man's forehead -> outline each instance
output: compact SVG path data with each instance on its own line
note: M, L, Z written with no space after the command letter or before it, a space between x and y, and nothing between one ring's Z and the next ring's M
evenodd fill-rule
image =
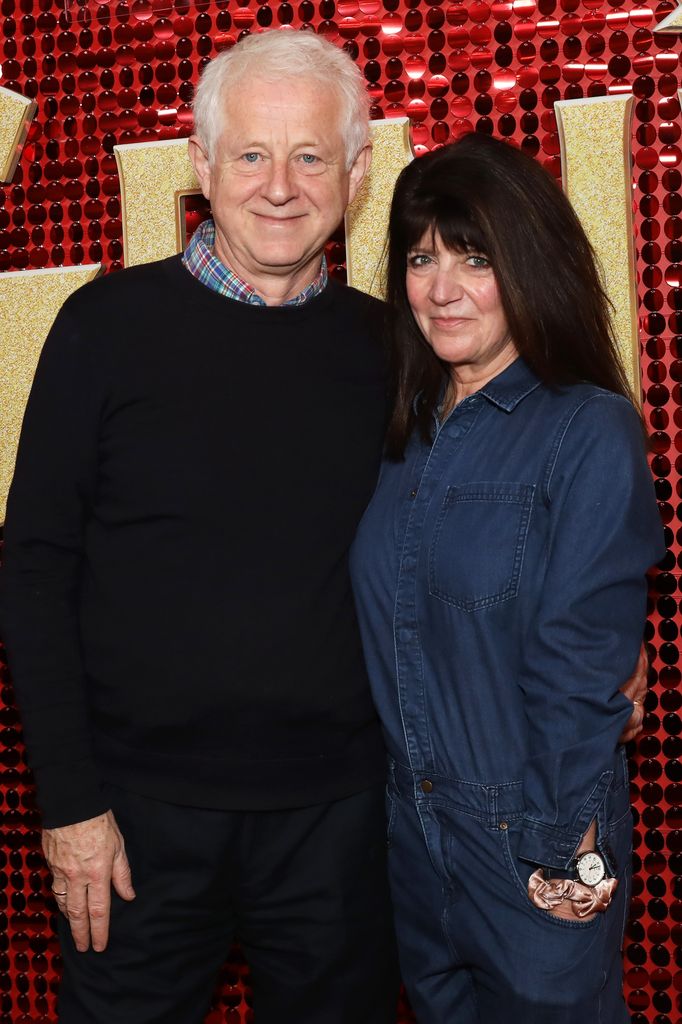
M277 139L284 139L293 144L301 144L329 148L334 148L341 143L341 103L335 91L313 80L304 79L290 83L276 83L253 81L235 93L224 98L224 116L221 134L223 145L231 149L236 145L263 143Z
M225 94L222 99L224 109L230 120L243 123L252 119L275 124L280 122L308 125L315 131L323 132L331 127L329 123L330 116L340 115L342 105L338 92L331 86L314 78L300 77L275 81L256 77L240 83L238 88Z

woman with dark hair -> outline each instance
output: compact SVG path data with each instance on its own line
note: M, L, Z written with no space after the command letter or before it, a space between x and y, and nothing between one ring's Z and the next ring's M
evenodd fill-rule
M647 569L664 551L638 414L617 354L605 296L589 243L568 201L542 168L510 145L474 134L409 164L396 185L389 227L388 288L395 402L379 484L359 531L353 554L354 584L370 674L391 757L388 791L391 877L404 980L420 1024L626 1024L619 953L628 905L631 829L626 763L619 737L632 708L618 688L637 660L645 616Z

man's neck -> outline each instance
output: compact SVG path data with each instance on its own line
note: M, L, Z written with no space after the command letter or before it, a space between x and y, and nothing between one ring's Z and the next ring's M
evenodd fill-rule
M217 231L213 254L234 274L251 287L267 306L279 306L298 296L315 281L321 270L322 254L318 255L312 260L288 274L267 274L250 271L243 267L226 246Z

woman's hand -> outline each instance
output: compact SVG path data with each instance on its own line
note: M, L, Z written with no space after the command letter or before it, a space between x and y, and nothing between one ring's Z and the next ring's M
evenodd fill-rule
M633 703L632 713L619 739L620 744L627 743L638 736L642 732L645 711L644 706L647 691L648 661L645 645L642 644L637 664L632 675L621 688L621 692Z

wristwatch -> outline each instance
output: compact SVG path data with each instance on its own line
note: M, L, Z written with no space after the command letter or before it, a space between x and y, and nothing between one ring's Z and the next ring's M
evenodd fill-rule
M595 850L580 852L571 863L568 870L562 870L551 868L544 868L544 879L559 878L576 880L591 888L595 887L606 878L608 874L605 861L601 854Z

